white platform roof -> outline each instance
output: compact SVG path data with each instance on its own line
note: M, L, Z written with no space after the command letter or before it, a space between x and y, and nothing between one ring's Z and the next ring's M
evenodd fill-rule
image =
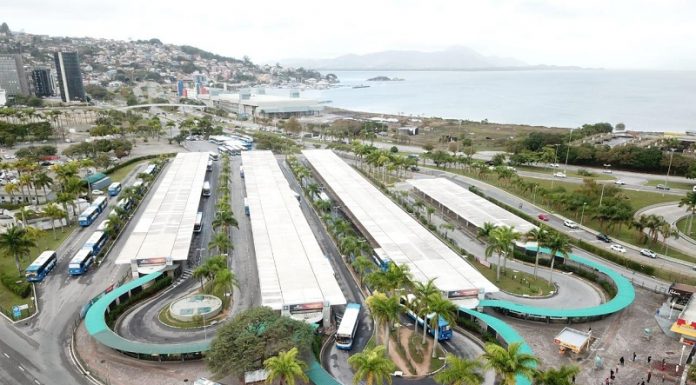
M416 281L424 282L432 278L437 278L434 283L445 295L455 300L457 296L471 296L481 289L488 293L497 292L498 288L461 257L410 216L368 181L330 150L304 150L303 154L327 185L378 245L381 250L390 260L399 265L407 265Z
M536 228L536 226L487 200L469 191L463 187L445 178L432 178L428 179L412 179L407 182L416 189L453 212L461 218L479 228L483 227L484 223L489 222L496 226L513 226L516 231L521 233L525 233L532 229Z
M242 159L245 175L245 182L260 285L262 305L281 310L285 306L292 307L296 305L319 304L341 305L347 302L337 282L328 258L324 255L301 209L293 191L289 186L273 154L269 151L252 151L242 153Z
M182 261L187 259L193 234L193 228L206 174L206 168L209 156L208 152L192 152L188 153L179 153L168 166L160 182L146 206L142 208L143 212L117 258L115 264L130 264L132 259L142 260L146 259L169 258L173 261Z

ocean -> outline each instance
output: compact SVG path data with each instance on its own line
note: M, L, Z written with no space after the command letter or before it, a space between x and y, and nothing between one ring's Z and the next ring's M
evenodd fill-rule
M479 121L485 119L491 122L563 127L578 127L585 123L606 122L613 124L623 122L628 130L680 132L696 130L696 71L630 71L608 70L545 70L523 71L325 71L321 73L335 73L343 86L324 90L306 90L302 96L329 101L328 106L376 113L429 116ZM378 76L399 77L405 81L371 82L366 80ZM369 85L369 88L351 88L357 85Z

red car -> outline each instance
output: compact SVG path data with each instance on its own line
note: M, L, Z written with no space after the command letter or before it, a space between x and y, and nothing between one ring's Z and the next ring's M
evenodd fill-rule
M541 214L538 214L538 219L542 220L543 221L549 221L550 218L548 214L543 213L539 213Z

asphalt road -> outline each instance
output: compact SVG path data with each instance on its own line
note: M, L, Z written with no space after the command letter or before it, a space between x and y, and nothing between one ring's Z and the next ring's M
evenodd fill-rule
M673 225L680 219L688 215L689 213L685 206L679 208L678 204L670 204L668 205L652 206L635 213L635 216L656 214L654 215L663 216L666 221ZM692 239L683 237L675 238L670 237L666 241L669 247L673 247L685 253L693 255L696 250L696 241Z
M50 275L41 283L37 285L40 313L30 320L0 328L0 344L2 355L0 359L0 378L3 384L42 384L69 385L89 383L83 375L77 371L69 358L68 351L73 326L83 305L125 273L126 268L114 265L112 258L107 258L100 267L91 269L84 275L77 277L70 277L67 273L67 266L71 258L106 216L103 213L91 227L78 229L57 249L58 263ZM124 182L125 187L133 182L138 170L134 170ZM106 213L110 212L118 199L111 198Z

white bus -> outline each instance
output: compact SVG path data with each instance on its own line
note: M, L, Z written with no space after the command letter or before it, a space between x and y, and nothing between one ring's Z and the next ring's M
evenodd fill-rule
M205 197L210 197L211 195L211 190L210 183L207 181L205 181L203 185L202 191L202 195Z
M336 344L336 348L343 350L351 350L359 322L359 316L361 305L356 303L348 303L335 336Z
M201 212L197 212L193 230L195 233L199 233L202 231L202 227L203 213Z

